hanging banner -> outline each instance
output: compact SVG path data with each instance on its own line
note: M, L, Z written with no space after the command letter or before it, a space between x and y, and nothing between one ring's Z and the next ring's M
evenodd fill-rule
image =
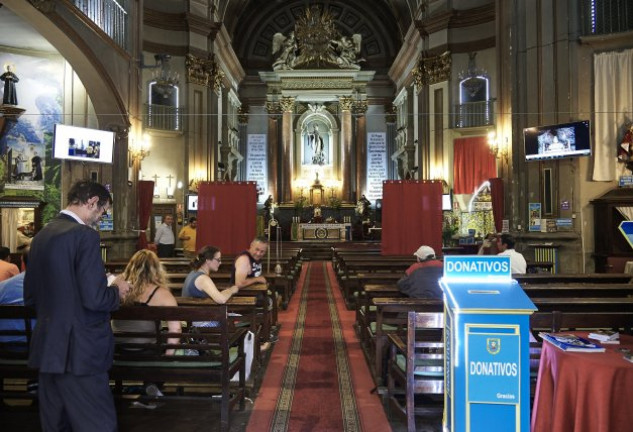
M257 184L258 202L264 200L268 196L267 185L267 167L266 134L248 134L247 143L247 180L256 182Z
M371 201L378 199L382 199L383 194L382 185L383 180L387 179L387 160L386 133L382 133L372 132L367 134L367 189L365 195Z

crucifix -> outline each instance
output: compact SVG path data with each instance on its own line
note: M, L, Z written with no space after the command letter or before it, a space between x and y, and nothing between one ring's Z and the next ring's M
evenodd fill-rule
M154 179L154 198L159 198L160 196L159 192L158 191L158 178L160 178L156 173L155 175L151 177Z
M168 179L168 186L166 190L166 194L168 198L173 198L173 189L171 183L172 179L175 179L175 177L170 174L169 175L165 177Z

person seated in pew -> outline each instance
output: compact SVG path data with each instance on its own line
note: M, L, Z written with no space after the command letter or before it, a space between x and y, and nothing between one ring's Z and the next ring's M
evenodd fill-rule
M268 241L262 237L256 237L251 243L248 250L241 252L236 258L233 265L231 273L231 283L241 288L256 284L267 284L267 280L263 275L262 261L268 249ZM268 310L272 310L274 294L268 291ZM269 336L269 342L276 342L279 338L272 332ZM260 297L257 301L261 301Z
M478 251L478 255L495 255L499 254L498 243L497 233L488 233L484 239L481 246Z
M443 274L443 263L436 258L434 249L426 245L421 245L413 255L416 256L417 261L413 264L405 271L405 275L397 282L397 287L401 292L409 297L416 298L426 298L443 299L443 293L439 284L439 280Z
M123 277L131 286L129 293L122 301L122 305L169 306L178 306L177 301L167 287L167 278L165 269L155 253L147 249L137 251L132 257L123 272ZM153 332L156 325L153 321L112 320L111 326L115 332ZM180 321L169 321L167 324L169 333L182 333ZM117 342L138 343L154 342L141 338L125 338ZM179 343L179 338L169 338L167 343L174 344ZM165 355L174 355L175 350L167 349Z
M221 251L217 247L208 245L202 248L198 253L191 263L193 269L187 276L184 282L182 292L182 297L205 298L210 298L219 304L224 304L235 294L239 293L239 288L235 285L223 290L218 289L210 276L211 271L217 272L221 264ZM199 327L215 327L219 324L216 322L210 322L206 323L194 323Z
M509 234L502 234L499 238L498 243L498 247L500 251L498 254L500 256L510 256L511 272L513 274L525 274L527 269L527 264L525 259L521 253L515 251L515 241L514 237Z
M17 275L5 280L0 281L0 305L24 305L24 288L23 288L25 272L22 272ZM6 331L11 330L24 331L25 327L24 320L20 319L14 320L0 320L0 330ZM4 343L9 342L26 342L26 336L10 336L0 336L0 342ZM28 249L22 255L22 261L24 268L26 268L28 257ZM35 324L35 320L32 320L31 329Z

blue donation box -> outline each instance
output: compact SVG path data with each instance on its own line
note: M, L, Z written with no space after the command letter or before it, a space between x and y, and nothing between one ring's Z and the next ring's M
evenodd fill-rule
M516 281L511 278L510 261L508 256L446 256L444 260L444 275L440 282L444 292L445 318L445 395L444 430L464 432L493 431L497 432L514 431L530 432L529 317L537 309Z

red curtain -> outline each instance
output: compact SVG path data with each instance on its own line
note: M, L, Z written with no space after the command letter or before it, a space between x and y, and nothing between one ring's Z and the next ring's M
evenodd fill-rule
M207 182L199 184L198 205L197 219L198 217L196 248L200 248L207 245L213 245L220 248L222 253L234 255L248 248L251 242L256 235L256 205L257 199L256 182Z
M402 255L413 254L420 245L429 245L435 250L437 255L441 255L442 241L442 183L435 181L384 181L383 186L383 192L382 255Z
M149 218L152 210L152 205L154 185L154 181L147 181L139 180L137 184L137 204L139 219L139 229L140 231L137 243L137 250L146 249L148 245L146 231L148 227Z
M504 186L502 178L489 178L491 192L492 208L493 215L496 232L501 232L502 226L502 221L504 214Z
M496 161L494 155L490 152L486 137L480 136L479 137L459 138L454 140L454 162L453 166L454 180L454 194L471 194L486 180L497 177L496 166Z

